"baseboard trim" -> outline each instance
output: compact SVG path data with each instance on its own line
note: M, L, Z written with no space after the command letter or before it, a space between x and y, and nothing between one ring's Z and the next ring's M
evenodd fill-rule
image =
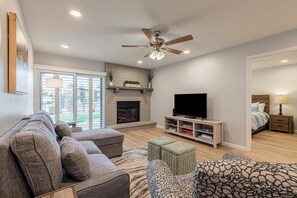
M232 147L230 148L235 148L241 150L247 151L247 148L243 146L238 145L226 142L223 142L222 145L225 146Z
M156 125L156 128L163 129L165 129L164 126L160 125Z

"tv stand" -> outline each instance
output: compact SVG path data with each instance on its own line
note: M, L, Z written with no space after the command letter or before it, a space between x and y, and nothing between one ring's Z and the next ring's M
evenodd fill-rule
M196 117L194 116L185 116L185 118L196 119Z
M202 142L213 145L214 148L217 148L217 145L222 143L223 129L223 123L220 121L207 120L199 119L194 119L177 116L165 116L165 133L169 133L177 135L184 137L201 142Z

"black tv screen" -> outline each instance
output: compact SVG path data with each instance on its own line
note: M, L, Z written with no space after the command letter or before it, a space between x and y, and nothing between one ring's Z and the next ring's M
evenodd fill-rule
M205 93L197 93L193 94L175 94L174 99L174 108L175 114L180 115L182 115L190 117L194 117L207 118L207 94Z

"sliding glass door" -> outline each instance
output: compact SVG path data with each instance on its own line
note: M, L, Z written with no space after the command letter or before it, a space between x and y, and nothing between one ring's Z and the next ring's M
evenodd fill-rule
M103 126L103 117L102 119L103 111L103 99L102 86L103 88L102 82L102 78L93 77L92 80L92 124L94 128L100 128L100 126Z
M86 130L89 129L90 121L90 77L86 76L77 76L77 126L79 126Z
M59 115L59 119L64 121L67 122L74 121L74 75L68 74L61 74L60 73L59 78L63 80L63 89L62 87L59 91Z
M77 125L78 126L83 128L83 130L102 128L104 127L103 116L103 81L102 77L87 75L56 73L42 72L40 76L41 80L40 79L41 84L40 109L49 112L53 119L56 120L60 119L66 122L76 121ZM46 88L45 83L46 78L52 78L54 77L58 77L63 80L63 88L58 89L50 88Z
M41 105L41 109L44 110L49 113L51 117L55 120L56 100L55 97L55 89L53 88L46 88L46 79L49 78L53 78L54 76L54 74L50 73L42 73L40 82L41 84L41 99L40 97Z

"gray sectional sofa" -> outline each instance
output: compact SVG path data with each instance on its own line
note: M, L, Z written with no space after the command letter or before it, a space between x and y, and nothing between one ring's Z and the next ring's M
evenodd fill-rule
M130 183L128 173L119 169L107 158L122 155L122 144L124 139L122 134L112 129L105 129L92 131L72 133L72 137L78 140L84 148L87 153L87 158L89 161L91 175L89 179L80 182L73 179L63 170L59 152L59 140L56 139L53 122L49 120L48 115L44 112L39 112L23 119L10 130L0 138L0 197L11 198L21 198L32 197L46 193L44 189L48 186L52 191L69 186L74 186L78 197L88 198L103 197L101 198L114 197L129 197L129 191ZM24 172L25 163L21 159L22 155L31 155L32 159L39 157L50 162L57 160L52 167L45 166L45 170L55 175L47 174L42 174L42 170L29 169ZM31 147L38 147L43 150L45 145L49 152L40 156L30 153ZM47 143L40 144L38 136ZM37 181L33 182L29 178L37 177ZM56 153L55 156L49 155L49 153ZM53 182L53 180L58 181L58 184ZM32 164L37 163L33 160ZM27 137L28 142L25 142ZM26 144L24 147L24 141ZM49 180L52 182L47 182Z

